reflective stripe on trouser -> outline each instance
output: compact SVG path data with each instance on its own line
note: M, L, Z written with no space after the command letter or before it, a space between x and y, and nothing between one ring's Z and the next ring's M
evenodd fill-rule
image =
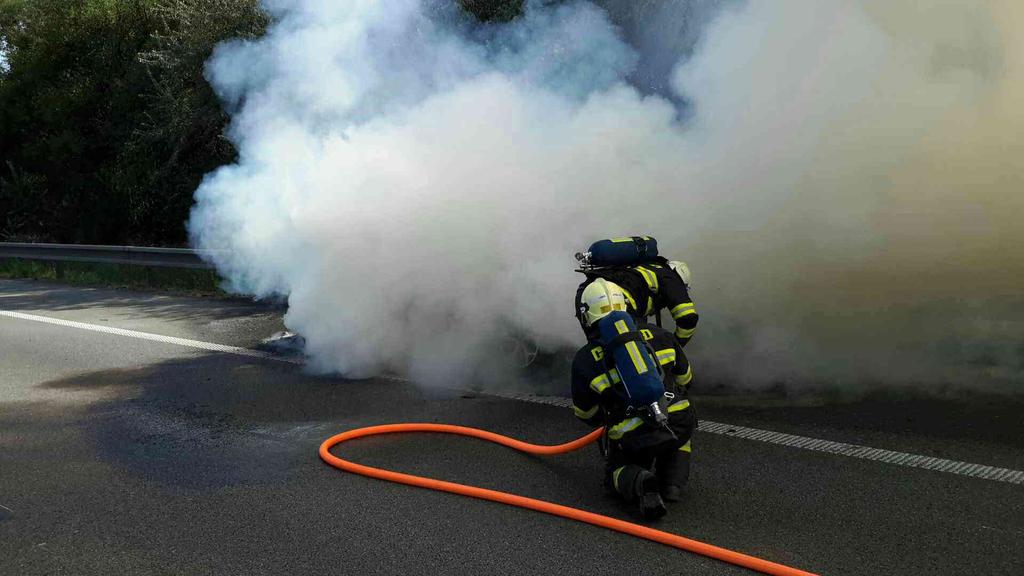
M690 403L689 399L683 399L668 406L667 413L672 413L677 412L688 409L690 407Z
M575 415L579 418L583 420L587 420L591 418L596 414L600 407L598 404L596 404L588 410L584 410L578 407L574 404L572 407Z
M611 473L611 484L614 491L621 495L628 501L634 502L638 499L637 484L637 476L642 472L647 471L643 467L633 464L627 464L614 469Z
M622 472L625 468L625 466L621 466L617 468L612 472L612 484L616 491L619 489L619 477Z
M623 420L609 429L608 433L608 437L613 440L620 440L625 434L634 430L643 424L643 420L638 417L631 417Z

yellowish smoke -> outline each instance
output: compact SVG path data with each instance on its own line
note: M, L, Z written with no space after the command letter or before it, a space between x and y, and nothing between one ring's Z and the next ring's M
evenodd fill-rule
M956 387L1021 382L1024 365L1024 133L1024 5L1013 1L920 3L865 1L770 4L753 2L738 14L725 14L709 32L706 50L680 76L697 99L698 120L712 145L735 160L734 175L725 172L713 183L730 187L739 204L726 209L693 244L726 293L711 295L711 301L732 323L702 349L722 363L745 357L737 379L763 383L774 381L948 385ZM704 166L726 163L714 154Z

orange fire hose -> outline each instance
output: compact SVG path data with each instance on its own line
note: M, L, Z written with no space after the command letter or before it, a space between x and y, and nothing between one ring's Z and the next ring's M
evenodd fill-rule
M564 444L547 446L531 444L484 430L453 425L424 423L381 425L355 429L333 436L322 443L319 449L320 458L330 465L346 471L378 479L478 498L531 509L621 532L706 556L771 575L784 576L815 576L808 572L636 524L589 512L523 496L360 465L334 456L329 452L333 446L361 437L393 433L422 432L446 433L474 437L500 444L526 453L544 455L567 453L581 448L599 439L604 429L598 429L588 435Z

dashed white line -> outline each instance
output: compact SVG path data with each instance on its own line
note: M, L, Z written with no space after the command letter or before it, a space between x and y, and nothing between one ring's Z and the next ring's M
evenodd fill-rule
M1024 471L1010 469L869 447L728 424L704 420L700 420L698 428L700 432L734 437L854 458L875 461L907 467L914 467L964 476L1020 485L1024 485ZM490 395L563 407L571 407L571 400L566 398L493 393L487 393Z
M54 325L123 336L210 351L226 353L268 360L285 362L298 364L303 363L301 359L280 356L270 353L246 348L224 345L119 328L72 321L11 311L0 310L0 316L45 323Z
M931 470L964 476L1020 485L1024 485L1024 471L1003 468L844 443L710 421L701 420L697 429L701 432L740 438L860 459ZM211 351L302 365L304 359L281 356L266 352L238 347L79 322L17 312L0 310L0 317L7 317L134 338ZM482 392L490 396L567 408L571 407L571 400L562 397ZM410 380L395 376L383 376L389 380L405 382Z

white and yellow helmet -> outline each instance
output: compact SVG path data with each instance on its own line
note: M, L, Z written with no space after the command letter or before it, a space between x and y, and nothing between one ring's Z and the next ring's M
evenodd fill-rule
M686 263L682 261L670 261L669 264L670 268L674 270L679 276L687 287L689 289L691 281L691 273Z
M626 311L626 301L624 293L618 285L603 278L597 278L585 287L581 295L582 315L585 324L589 327L602 318L614 311Z

